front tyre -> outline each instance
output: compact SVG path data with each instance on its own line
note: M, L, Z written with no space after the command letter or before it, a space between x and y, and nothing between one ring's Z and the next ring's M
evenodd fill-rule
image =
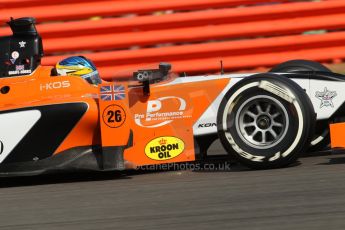
M301 71L313 71L331 73L332 71L325 66L317 62L308 60L291 60L282 63L272 68L269 72L274 73L297 73ZM328 148L330 143L330 138L329 125L327 121L317 121L315 133L310 145L307 151L310 152L315 152L324 150Z
M263 169L283 167L295 161L299 155L310 142L314 130L315 120L315 114L310 100L301 87L294 82L287 78L270 74L259 74L254 76L245 78L239 82L226 94L221 103L217 117L218 133L221 142L231 157L236 159L241 163L251 168L258 169Z

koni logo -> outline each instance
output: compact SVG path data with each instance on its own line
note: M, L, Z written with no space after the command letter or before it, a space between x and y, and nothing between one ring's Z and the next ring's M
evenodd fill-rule
M180 97L170 96L162 97L155 100L148 100L147 105L146 114L135 114L134 118L137 125L142 126L140 127L154 128L166 125L170 123L174 120L179 119L191 117L190 115L186 115L185 112L187 105L186 101Z

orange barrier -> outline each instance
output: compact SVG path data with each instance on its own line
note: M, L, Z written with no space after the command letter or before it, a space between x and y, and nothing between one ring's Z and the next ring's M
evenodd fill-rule
M217 8L232 7L241 5L245 5L274 2L283 2L278 0L198 0L172 0L166 1L164 0L141 1L106 1L92 1L80 3L68 3L64 4L43 6L27 7L11 9L4 9L0 11L0 20L6 20L11 17L21 17L29 12L31 16L36 17L41 22L51 20L66 20L85 19L94 16L116 16L126 14L145 14L165 10L194 10L212 8Z
M126 18L107 18L100 20L95 20L86 22L84 21L77 21L57 23L53 26L50 24L42 24L37 26L40 33L44 38L88 35L93 34L100 34L139 31L143 31L189 27L213 24L211 25L234 23L247 22L288 18L298 17L317 16L333 14L337 14L345 12L345 1L326 1L313 4L306 2L301 2L282 5L270 5L257 7L243 8L234 8L196 11L163 15L158 16L154 15ZM0 36L5 35L10 33L9 28L0 28Z
M46 53L50 53L86 50L100 50L120 48L127 48L133 46L148 46L157 44L168 43L197 42L212 40L217 40L233 38L242 38L288 34L293 34L300 33L304 31L320 29L340 29L345 27L345 18L343 14L310 17L287 19L271 21L264 21L245 23L208 26L203 26L161 30L153 31L123 33L118 33L95 35L72 37L62 38L46 39L44 42Z
M89 2L89 0L0 0L0 7L3 8L9 9L10 8L32 7L33 6L44 6L62 4L78 3L85 2ZM126 1L124 0L116 0L119 1ZM146 1L144 0L136 0L139 1ZM112 0L108 0L110 1ZM129 1L131 0L127 0Z
M71 36L87 34L90 30L94 33L109 33L113 31L120 32L129 32L135 30L143 31L152 30L156 30L168 28L176 28L206 25L212 24L213 25L231 23L249 22L259 20L268 20L297 17L316 16L331 14L341 13L345 12L345 1L329 1L311 5L308 3L292 3L284 6L278 5L245 8L215 9L211 11L200 11L184 13L177 13L170 15L161 15L157 21L157 16L147 16L128 18L116 18L92 21L86 24L85 22L73 22L65 23L55 27L47 26L42 29L43 36L47 36L54 34L54 37L61 36Z
M44 1L40 0L0 0L0 7L8 9L11 8L26 7L48 5L54 5L58 4L71 3L85 2L88 0L48 0Z
M174 71L193 73L202 73L219 71L219 60L223 59L225 70L237 70L254 68L260 66L270 66L289 59L304 58L321 61L328 61L345 58L345 18L345 0L326 0L317 2L280 0L169 0L135 0L53 0L49 1L33 0L0 0L0 7L7 6L1 10L0 21L12 16L16 17L27 16L27 11L40 22L37 27L42 36L46 55L42 64L54 64L66 56L75 55L84 55L93 60L98 67L103 78L126 77L130 75L129 70L155 65L161 61L172 62ZM8 28L0 28L0 35L9 34ZM302 35L315 30L322 34ZM95 15L97 20L86 20Z
M145 62L157 62L161 61L170 62L178 60L186 60L201 57L219 57L219 59L228 56L238 56L252 54L279 52L284 52L290 50L295 50L300 49L307 50L322 47L335 47L345 45L345 32L333 32L331 33L299 36L301 35L275 37L273 38L261 38L253 40L243 40L198 44L175 46L170 47L150 48L131 50L126 50L101 52L86 54L80 53L75 55L84 55L94 61L99 66L103 66L114 65L118 66L128 64L141 64L145 59ZM70 55L62 55L60 56L51 56L43 59L43 64L48 65L53 65L60 60L69 56Z

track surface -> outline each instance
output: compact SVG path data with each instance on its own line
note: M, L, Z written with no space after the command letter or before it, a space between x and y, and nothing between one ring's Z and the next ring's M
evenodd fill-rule
M284 169L261 171L250 171L236 165L225 171L178 171L143 173L131 173L127 175L113 174L92 174L47 176L24 178L0 179L0 229L138 229L284 229L345 229L345 153L300 158L300 164ZM222 151L217 143L213 148L213 152Z

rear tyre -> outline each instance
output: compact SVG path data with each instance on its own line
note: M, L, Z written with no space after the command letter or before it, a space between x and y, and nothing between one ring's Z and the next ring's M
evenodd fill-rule
M272 68L269 72L276 73L286 73L302 71L313 71L328 72L332 72L332 71L320 63L308 60L292 60L290 61L284 62ZM315 152L324 150L329 148L330 142L330 135L328 123L324 121L318 121L316 124L315 134L311 143L311 144L307 150L307 152Z
M283 167L288 165L295 161L304 148L309 145L314 128L315 122L315 114L309 98L301 87L289 79L271 74L259 74L254 76L245 78L236 84L224 97L217 116L218 132L219 137L222 144L229 154L231 158L235 158L241 163L250 168L259 169L265 169Z
M273 67L269 72L276 73L286 73L302 71L315 71L326 72L330 72L332 71L320 63L308 60L290 60L277 65L278 66Z

